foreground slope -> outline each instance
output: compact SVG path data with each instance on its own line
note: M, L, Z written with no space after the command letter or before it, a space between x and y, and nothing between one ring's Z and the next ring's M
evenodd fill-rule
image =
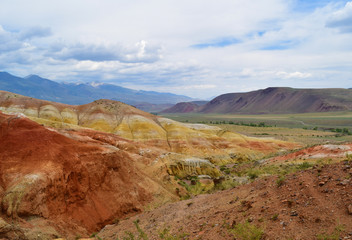
M141 229L152 239L157 239L162 234L166 236L179 236L176 239L224 239L252 239L352 239L352 183L351 179L352 173L352 161L345 161L337 164L322 166L288 175L282 182L278 181L276 177L268 177L232 189L208 195L201 195L192 199L167 205L149 212L143 213L129 219L121 221L117 224L107 226L97 235L103 239L115 239L126 235L126 232L132 232L136 237L138 233L133 222L138 221Z

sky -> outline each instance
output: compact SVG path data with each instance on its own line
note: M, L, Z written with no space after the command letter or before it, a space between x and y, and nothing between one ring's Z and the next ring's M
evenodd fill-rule
M0 70L22 77L33 74L56 81L73 83L92 82L110 83L134 89L176 93L202 99L208 99L223 93L234 92L241 92L279 86L302 88L324 88L331 87L352 88L352 1L328 0L154 0L50 0L1 0L0 5Z

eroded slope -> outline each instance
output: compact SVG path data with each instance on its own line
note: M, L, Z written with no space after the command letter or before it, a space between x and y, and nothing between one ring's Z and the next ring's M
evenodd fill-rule
M167 191L158 183L151 179L142 167L149 161L147 157L139 156L147 160L137 162L134 158L135 153L143 148L122 139L115 138L116 146L108 145L96 140L83 133L78 134L67 132L61 134L53 130L48 129L22 116L12 116L0 114L0 180L1 204L3 216L3 221L10 223L15 220L21 227L20 233L16 236L11 236L12 239L33 239L33 235L40 234L42 239L50 239L56 236L79 234L86 234L97 230L115 219L142 211L146 205L154 200L156 192L169 200L176 199L175 195Z

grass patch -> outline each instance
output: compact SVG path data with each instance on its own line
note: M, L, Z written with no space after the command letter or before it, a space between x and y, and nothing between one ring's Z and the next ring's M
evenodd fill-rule
M279 187L282 186L284 184L285 180L285 176L281 176L277 179L276 183L278 188Z
M318 240L339 240L340 238L341 233L345 230L345 227L343 225L340 225L336 226L332 234L322 233L323 234L318 234L317 237Z
M159 238L163 240L174 240L189 239L189 234L187 233L171 234L170 229L170 227L167 227L160 231L159 232Z
M258 227L257 226L246 221L247 222L236 224L230 231L234 236L236 239L243 240L259 240L263 237L264 231L262 228Z
M233 188L239 185L238 184L237 182L232 180L233 179L228 179L221 182L222 183L217 184L214 186L214 190L225 190Z
M177 183L186 189L188 194L185 196L189 196L188 197L184 199L188 199L192 196L195 196L200 194L204 194L210 192L213 188L214 190L214 184L202 184L197 178L193 180L196 183L194 184L187 184L185 181L181 180Z
M162 116L181 122L212 124L222 128L222 129L236 132L251 136L259 136L272 137L278 139L297 142L307 145L316 144L321 144L327 141L332 143L336 143L348 141L352 141L352 135L347 135L352 132L352 123L350 120L352 116L352 112L327 112L325 113L284 114L238 115L240 114L197 114L193 113L181 114L162 114Z

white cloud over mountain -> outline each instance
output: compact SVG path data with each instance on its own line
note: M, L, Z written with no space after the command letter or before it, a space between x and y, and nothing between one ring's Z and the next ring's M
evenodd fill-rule
M161 0L143 1L134 0L128 1L105 0L100 2L83 0L70 1L66 0L52 2L41 0L28 1L20 0L0 2L0 70L19 75L37 74L50 79L69 82L81 81L107 81L119 85L138 89L170 91L175 93L207 98L221 93L252 90L272 86L313 87L352 87L352 45L352 2L334 0L312 1L294 0L232 0L214 1L210 0L178 1Z

